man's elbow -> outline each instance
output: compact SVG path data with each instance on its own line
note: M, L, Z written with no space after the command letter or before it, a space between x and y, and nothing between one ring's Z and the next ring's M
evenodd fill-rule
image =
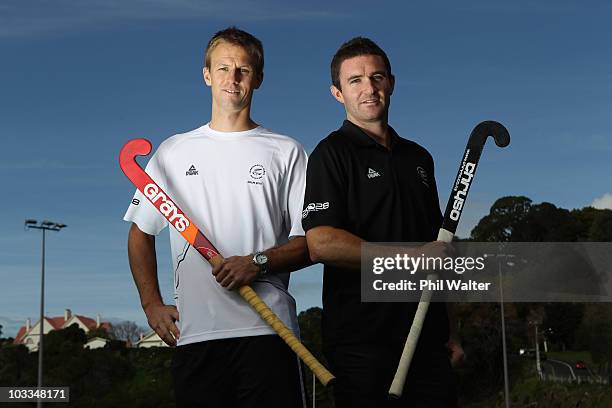
M310 260L314 263L318 263L326 261L325 250L327 245L325 241L326 241L325 236L318 231L307 231L306 236Z
M323 261L323 257L318 248L309 246L309 256L312 263L319 263Z
M136 223L132 223L132 224L128 233L128 251L131 246L139 246L144 244L150 246L154 247L155 243L155 236L146 233L140 230Z

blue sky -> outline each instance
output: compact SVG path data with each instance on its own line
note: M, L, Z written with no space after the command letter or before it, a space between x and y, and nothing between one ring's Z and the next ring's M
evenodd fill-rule
M0 206L4 226L0 231L0 319L5 335L13 335L27 317L37 320L40 271L40 233L22 229L25 218L48 219L69 224L67 230L49 234L47 242L47 315L61 315L66 307L79 314L146 323L127 264L126 245L127 224L120 220L134 190L117 165L119 147L131 137L148 137L156 147L165 137L200 126L210 118L210 97L200 75L204 45L213 33L231 24L250 31L263 41L266 54L265 82L254 99L253 117L264 126L295 137L310 151L320 139L339 126L345 112L329 93L329 61L341 42L358 35L371 37L388 52L397 81L389 121L401 135L427 147L434 157L440 198L444 206L469 132L480 120L495 119L507 125L512 137L512 145L503 151L487 145L458 233L465 236L500 195L526 195L536 202L549 201L568 209L594 204L612 209L612 139L608 125L612 104L612 55L609 48L611 7L607 2L533 1L417 2L352 1L298 3L235 1L228 5L215 1L162 0L116 1L5 1L0 2L0 180L4 191ZM292 288L300 310L320 303L321 267L313 267L293 275ZM160 278L165 299L171 300L171 276L166 233L159 240Z

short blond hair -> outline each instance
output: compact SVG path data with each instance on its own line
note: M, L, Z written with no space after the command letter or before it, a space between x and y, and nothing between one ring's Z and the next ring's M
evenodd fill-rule
M211 60L210 62L212 52L216 46L222 42L226 42L232 44L242 47L249 55L252 58L255 70L258 75L262 75L264 66L264 55L262 42L251 34L232 26L220 31L213 35L206 47L204 62L206 68L210 69Z

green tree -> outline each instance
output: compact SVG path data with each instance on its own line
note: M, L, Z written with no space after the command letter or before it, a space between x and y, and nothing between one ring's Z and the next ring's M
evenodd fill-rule
M612 210L598 210L594 217L591 225L588 232L588 240L596 242L605 242L612 241Z
M512 241L523 242L573 242L577 241L580 234L580 224L572 214L568 210L556 207L554 204L545 202L531 206L527 214L521 221L520 226L517 230L519 233L514 236Z
M551 329L548 339L554 344L558 345L563 352L567 349L572 349L575 343L575 335L582 322L584 314L584 304L580 303L549 303L544 306L545 317L543 323L543 327L547 329Z
M26 346L22 345L5 344L0 349L0 384L3 386L30 386L36 383L36 361L33 356L29 351Z
M457 321L459 328L459 333L466 356L465 364L458 369L458 387L464 400L474 400L490 394L501 387L503 383L503 370L501 324L501 314L500 305L496 303L463 303L455 304ZM510 357L520 348L527 344L525 325L517 316L518 311L514 304L505 304L505 314L507 351ZM513 373L517 368L517 361L511 358L509 360L510 378L514 378Z
M509 196L498 199L491 208L489 214L482 218L472 231L471 236L473 240L483 242L574 242L589 235L589 229L598 215L590 211L579 213L556 207L554 204L546 202L534 205L529 198L522 196ZM607 219L598 223L604 231L608 226ZM608 227L612 233L612 220Z
M529 198L522 196L511 196L498 199L491 208L489 214L482 218L471 233L471 240L483 242L565 242L588 241L612 241L612 211L595 209L591 207L570 211L546 202L535 204ZM599 361L612 362L612 307L607 309L601 305L585 308L584 304L566 303L552 303L548 304L527 303L512 305L506 304L506 322L511 343L523 347L534 342L528 323L536 313L543 317L542 328L547 329L548 342L562 349L576 347L587 347ZM462 332L468 360L460 378L465 385L464 390L470 393L472 384L478 384L479 389L485 388L494 389L499 382L498 370L501 353L499 333L495 319L496 305L490 304L486 305L470 304L465 312ZM528 275L526 284L537 286L541 283L556 282L560 293L600 294L601 278L586 257L578 250L573 252L557 246L541 256L542 266L533 261L529 264L538 274L537 279Z
M595 304L589 304L585 305L584 316L578 335L580 343L582 343L590 350L594 362L601 364L612 362L612 304L608 303L597 303Z
M96 337L104 338L107 339L111 340L112 338L111 334L108 331L108 330L102 327L98 327L87 332L87 338L90 339Z
M12 339L3 338L2 335L2 330L3 326L1 324L0 327L0 350L4 345L12 343Z
M302 342L322 364L329 368L322 351L321 323L322 315L322 308L314 307L302 312L298 316L298 321L300 328L300 333ZM334 408L333 395L329 387L326 388L317 383L315 397L316 407L327 408ZM305 374L307 395L312 398L312 373L307 368Z
M585 207L581 209L575 209L570 212L578 224L580 232L578 238L577 236L577 241L583 242L586 241L590 241L589 232L594 220L597 215L601 210L596 209L592 207Z
M151 329L139 327L135 322L131 321L123 321L112 325L109 333L113 339L134 342L138 341L141 333L146 333Z
M76 350L80 350L87 341L87 337L84 331L75 323L66 328L52 331L45 335L44 336L44 344L45 352L52 354L63 354L72 352Z
M517 228L520 228L531 207L532 200L523 196L508 196L497 199L491 208L489 214L482 218L471 233L471 237L474 241L483 242L504 242L511 241L513 236L517 234Z

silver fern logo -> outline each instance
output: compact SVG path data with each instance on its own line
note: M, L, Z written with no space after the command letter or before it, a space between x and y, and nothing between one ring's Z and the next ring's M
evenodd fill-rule
M420 178L422 183L426 186L429 187L429 182L427 173L423 167L419 166L416 168L417 174L418 174Z

